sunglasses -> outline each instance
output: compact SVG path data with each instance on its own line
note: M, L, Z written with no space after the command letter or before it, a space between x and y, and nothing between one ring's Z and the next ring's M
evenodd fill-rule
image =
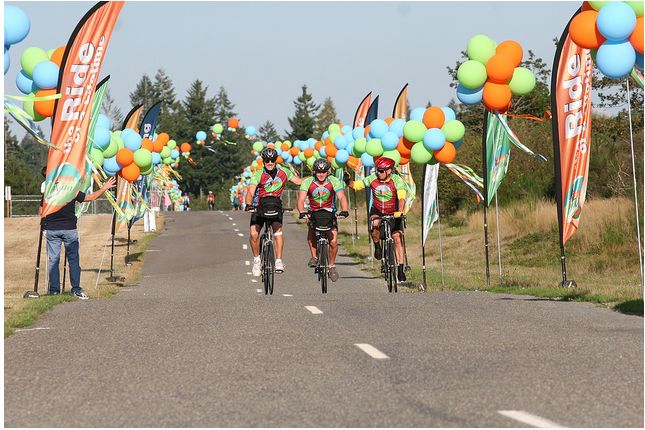
M382 173L384 173L388 171L389 170L391 169L387 168L385 169L377 169L377 172Z
M277 159L277 158L273 159L263 159L264 163L276 163Z

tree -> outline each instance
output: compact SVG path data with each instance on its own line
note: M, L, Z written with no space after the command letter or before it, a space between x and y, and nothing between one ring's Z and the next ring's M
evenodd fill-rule
M149 109L153 102L153 99L155 95L155 90L152 82L146 73L144 74L141 79L137 84L135 89L130 95L130 102L132 107L133 107L139 104L143 104L143 112L145 112Z
M176 100L175 90L173 82L163 69L158 69L155 78L153 89L153 97L150 104L160 101L162 102L157 127L161 130L167 131L172 128L172 125L178 120L176 113L179 104Z
M327 129L329 125L340 122L335 108L332 101L331 97L327 97L324 101L322 107L320 111L316 117L314 133L314 136L319 138Z
M280 137L277 132L273 123L267 120L258 130L258 138L263 141L268 142L275 142L280 140Z
M295 111L294 116L288 119L290 125L292 129L291 132L284 131L287 133L290 140L305 140L313 136L315 125L315 117L319 108L313 101L312 95L307 92L307 85L302 85L302 95L294 101Z
M115 101L112 97L109 88L105 93L102 103L102 110L107 117L111 120L113 130L120 129L124 119L124 116Z
M40 183L39 176L27 164L23 159L23 149L18 143L18 139L10 132L9 125L9 121L5 121L4 126L5 153L4 172L4 176L5 186L12 186L12 193L17 194L39 194L40 190Z
M237 113L234 111L235 105L231 102L225 89L223 86L221 86L215 98L215 119L216 123L222 124L226 130L228 119L232 118L237 116Z

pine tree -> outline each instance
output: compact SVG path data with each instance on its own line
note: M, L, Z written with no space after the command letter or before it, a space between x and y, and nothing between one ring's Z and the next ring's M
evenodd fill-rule
M236 115L238 114L234 111L235 105L231 102L225 89L223 86L221 86L215 98L215 122L221 124L226 130L228 119L238 116Z
M305 140L314 136L315 122L315 117L320 106L315 104L313 101L312 95L307 92L307 85L302 85L302 95L294 101L295 111L294 116L288 119L290 125L292 129L291 132L286 132L288 135L290 140Z
M314 133L314 137L319 138L322 134L331 124L340 122L335 108L332 101L331 97L327 97L324 101L322 107L320 111L316 117Z
M173 82L163 69L158 69L155 78L153 90L153 98L151 103L155 103L161 100L161 108L158 120L157 128L165 131L170 130L178 119L176 113L179 104L176 100L175 90Z
M16 137L10 132L9 125L9 121L5 121L4 126L5 155L4 168L4 178L5 186L12 186L12 193L17 195L24 194L38 194L40 189L40 181L39 177L27 164L23 159L24 153L23 148L19 145Z
M112 97L109 88L105 93L102 103L102 110L105 115L110 119L112 125L112 129L115 130L120 129L124 119L124 116L115 101Z
M153 103L154 96L155 96L153 83L150 79L147 74L144 74L141 79L137 84L135 89L130 95L130 102L132 107L133 107L139 104L143 104L143 112L145 113Z
M267 120L258 130L258 137L261 141L270 142L275 142L281 140L273 123Z

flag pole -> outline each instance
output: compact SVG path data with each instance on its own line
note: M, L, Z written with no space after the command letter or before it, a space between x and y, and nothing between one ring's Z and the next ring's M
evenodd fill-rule
M113 209L113 212L111 228L111 249L110 270L110 274L109 281L112 282L115 280L113 272L114 272L114 257L115 237L116 215L116 210Z
M487 169L487 150L486 139L487 131L488 111L484 108L483 134L482 135L482 164L484 191L484 197L483 202L484 210L483 214L484 220L484 239L485 253L486 275L486 283L487 289L490 285L489 251L488 230L487 212L488 202L488 192Z
M39 298L38 287L39 281L40 265L42 246L43 239L43 235L44 231L41 224L39 228L39 237L37 254L36 259L34 287L33 291L27 291L23 294L23 298Z
M425 222L426 215L425 210L425 195L426 173L426 167L424 167L423 174L423 180L422 178L424 188L421 194L421 204L422 212L421 216L422 220L421 225L421 235L422 257L422 269L423 283L422 285L424 290L427 290L426 269L425 240L424 242Z
M495 193L495 202L496 222L497 240L498 256L499 278L499 284L501 288L503 285L502 266L501 247L500 232L499 213L498 204L497 193Z
M437 221L438 221L440 253L441 273L442 290L445 290L444 271L443 251L442 240L442 236L441 221L439 203L439 189L437 183L437 196L436 200L437 204L437 212L438 216Z

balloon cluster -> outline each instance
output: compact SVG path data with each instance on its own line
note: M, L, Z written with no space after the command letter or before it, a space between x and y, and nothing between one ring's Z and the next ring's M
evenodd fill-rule
M644 7L642 1L615 2L605 1L590 1L583 4L583 11L574 17L569 26L569 33L573 41L580 47L592 50L592 57L595 57L596 66L606 76L612 78L621 78L627 76L635 66L643 71L643 54L644 36L643 17Z
M254 140L256 137L256 128L253 126L247 126L245 129L245 138L249 140Z
M196 142L196 143L200 145L204 145L207 136L206 132L202 131L198 131L195 136Z
M472 105L482 102L488 111L504 113L509 107L513 95L520 96L530 93L535 88L536 80L532 71L520 66L523 55L523 49L518 42L511 40L504 41L499 44L489 37L484 35L476 35L469 40L467 46L467 53L469 60L460 65L457 71L458 86L457 91L457 97L463 104Z
M28 15L21 9L13 5L4 5L4 74L7 74L10 66L10 56L9 52L11 45L15 45L25 39L29 32L31 24Z
M214 124L211 129L212 131L212 137L217 140L219 140L220 135L223 133L223 127L221 124L217 123L218 124Z
M137 131L129 128L117 131L110 131L110 119L104 115L99 115L92 139L92 146L90 152L90 158L95 166L100 166L110 177L118 174L127 181L132 182L137 180L140 175L144 176L150 174L156 165L163 164L177 167L180 153L179 149L186 154L190 151L190 145L186 143L182 144L181 148L177 148L177 143L169 137L168 133L161 133L153 140L141 137Z

